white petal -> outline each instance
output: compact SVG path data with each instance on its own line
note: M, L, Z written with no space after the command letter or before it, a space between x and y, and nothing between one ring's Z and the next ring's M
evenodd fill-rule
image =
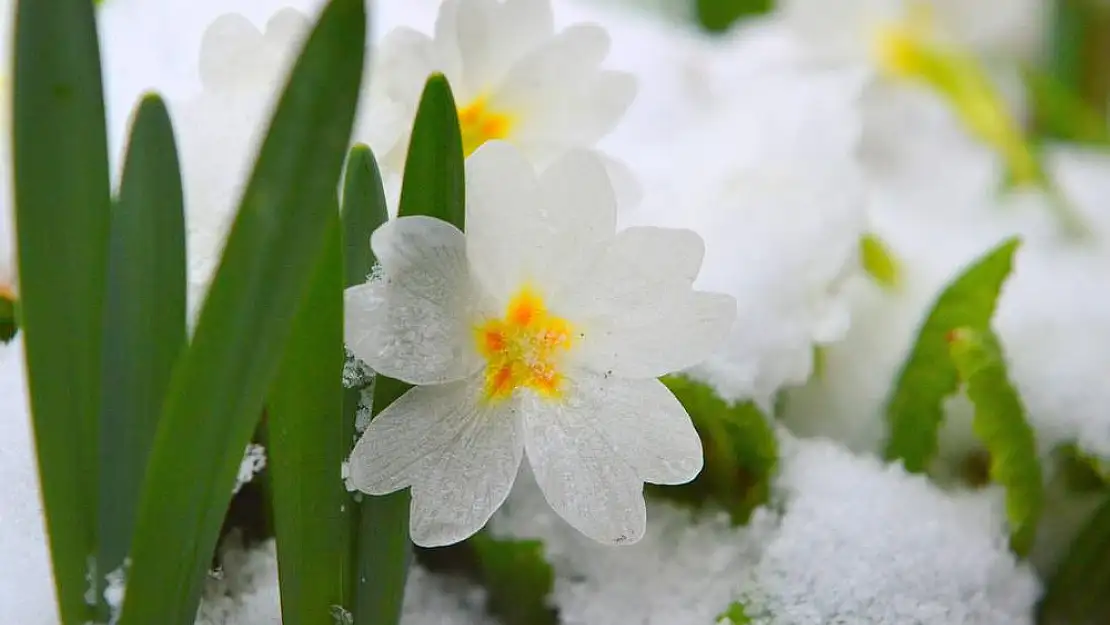
M617 234L610 244L564 304L567 313L578 319L605 318L646 308L655 309L663 295L689 291L698 273L705 250L701 237L692 230L649 227L630 227Z
M566 29L533 51L514 65L497 89L497 98L490 103L499 110L532 110L542 107L546 99L569 89L574 89L583 77L595 71L608 52L610 42L607 32L600 26L593 24L577 24Z
M696 365L707 359L727 337L736 317L736 301L730 296L716 293L692 292L685 295L661 297L655 309L641 309L618 314L606 320L599 320L576 327L584 336L580 346L571 352L574 362L582 366L619 377L638 378L654 378Z
M373 92L380 92L390 99L399 103L415 111L422 90L428 76L436 71L444 71L444 64L431 37L407 27L400 27L393 30L385 36L375 52L374 61L374 71L369 83Z
M363 285L349 288L345 293L345 340L350 350L377 371L410 384L436 384L460 379L481 368L481 359L475 348L469 321L477 301L467 270L464 235L448 223L430 217L405 217L391 221L374 231L372 246L384 275Z
M462 85L464 99L482 95L499 83L511 66L537 44L550 38L554 30L550 0L507 0L501 3L494 0L458 0L458 2L445 2L441 10L441 19L437 26L437 41L442 34L444 42L452 41L456 44L462 67Z
M490 293L503 300L527 283L549 295L571 279L577 278L602 250L615 229L615 204L612 187L602 162L595 154L573 151L552 165L538 180L532 167L515 148L506 143L494 141L484 145L473 154L467 163L467 253L474 275Z
M607 544L630 544L642 539L646 526L646 510L643 494L643 481L635 468L620 454L620 442L613 440L599 421L607 417L606 394L590 383L579 384L573 381L564 401L554 402L528 395L522 399L523 406L526 452L536 479L551 507L571 525L590 538Z
M458 398L456 405L473 412L475 416L457 434L447 450L429 462L413 482L410 522L410 533L414 543L423 547L434 547L452 544L469 537L481 529L509 495L520 465L524 451L520 415L515 403L480 405L478 395L482 390L481 380L472 381L468 396Z

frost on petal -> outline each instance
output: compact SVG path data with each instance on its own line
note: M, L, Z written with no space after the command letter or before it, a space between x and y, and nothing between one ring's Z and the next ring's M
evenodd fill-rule
M553 164L538 178L532 166L517 149L505 142L490 141L477 150L467 163L467 255L476 277L493 296L504 302L526 282L550 294L572 280L580 278L582 270L600 251L607 240L612 237L615 226L615 197L603 162L597 155L582 151L572 151Z
M463 428L459 430L447 449L436 457L429 457L412 484L412 500L410 518L410 531L413 542L419 546L432 547L454 544L469 537L481 529L508 496L519 470L524 450L519 413L514 402L489 406L479 406L480 381L475 380L468 389L466 396L456 398L459 410L468 410L473 413Z
M740 598L757 625L794 625L802 623L918 623L922 625L981 624L1032 624L1032 612L1040 593L1039 581L1029 565L1018 561L1007 548L1004 506L997 490L947 494L921 476L907 474L899 465L884 465L872 458L854 456L828 441L784 441L783 469L775 486L785 512L778 534L767 544L759 562L745 577Z
M637 436L636 431L626 432L623 427L631 417L627 409L633 397L623 396L625 411L621 410L622 394L645 390L611 385L627 384L599 376L581 375L571 377L562 399L554 402L531 395L522 398L527 456L536 480L552 508L574 528L596 541L614 545L635 543L643 536L646 525L646 511L643 494L643 475L672 480L680 474L696 473L695 466L700 465L700 459L674 457L675 452L690 453L694 445L681 443L667 450L654 435ZM610 417L617 421L605 423Z
M481 379L475 378L449 384L413 388L372 420L355 447L348 464L350 483L359 490L375 495L382 495L412 485L411 532L414 542L422 546L440 546L460 541L479 530L507 496L518 471L523 451L519 419L514 404L487 405L480 403Z
M704 251L702 239L692 231L635 226L619 233L605 252L561 302L567 316L575 321L583 334L581 346L571 355L581 364L597 371L625 377L655 377L694 365L706 358L729 331L735 315L735 302L728 296L691 291Z
M372 237L372 247L382 267L381 278L345 290L345 340L349 349L374 370L412 384L430 384L457 380L476 371L481 364L475 348L469 321L475 300L466 263L464 236L457 228L438 219L416 216L392 220L375 231Z

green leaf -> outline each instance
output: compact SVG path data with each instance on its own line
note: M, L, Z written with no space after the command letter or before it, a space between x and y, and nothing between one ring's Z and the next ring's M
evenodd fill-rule
M398 216L426 215L445 220L463 230L465 215L464 163L461 134L454 99L444 75L434 73L426 83L417 112L406 161ZM409 491L405 490L380 497L364 495L359 514L357 581L355 625L391 625L399 622L407 569L411 556L409 533ZM371 415L376 415L412 387L402 382L378 375L375 380Z
M861 263L865 271L881 286L888 289L896 288L900 280L900 267L895 257L883 241L876 234L864 234L860 241L860 253Z
M268 462L271 477L283 621L305 625L333 625L331 606L351 607L352 550L354 502L340 478L340 468L351 447L351 433L342 421L343 315L343 260L337 212L312 285L300 305L279 371L270 391L267 410L269 431Z
M455 100L446 78L441 74L433 74L426 82L416 115L406 163L399 207L399 216L422 215L436 217L453 224L463 231L465 216L465 189L463 149Z
M1066 554L1048 580L1045 592L1038 607L1037 625L1102 625L1110 620L1110 595L1105 590L1110 587L1110 498L1107 498L1089 520L1070 545Z
M735 524L745 524L754 510L767 501L770 493L770 479L776 467L778 455L777 441L768 419L754 403L730 403L723 400L708 386L681 376L666 376L662 380L681 402L690 415L703 443L705 465L698 477L688 484L676 486L647 485L649 493L699 507L711 502L728 510Z
M537 540L513 540L492 538L484 529L467 541L474 550L482 583L488 592L487 609L505 625L540 625L557 623L554 611L546 603L554 585L554 571L545 558L543 543Z
M1049 137L1098 146L1110 146L1110 129L1105 118L1100 115L1096 108L1087 103L1076 93L1072 91L1055 76L1032 68L1024 68L1023 75L1026 87L1031 97L1035 125L1040 133Z
M186 262L184 209L181 180L173 129L166 107L158 96L148 95L141 101L132 127L119 195L112 217L104 341L104 377L100 447L101 476L99 570L104 575L122 565L129 548L143 475L174 365L186 345Z
M943 400L958 390L958 375L948 351L948 336L953 329L964 327L984 331L988 329L1002 285L1010 273L1014 254L1019 244L1018 239L1009 239L973 263L940 294L919 330L914 346L899 373L885 410L891 428L885 455L888 460L901 460L909 472L923 472L936 451L938 431L943 418Z
M121 622L125 625L186 625L194 621L201 583L211 557L243 453L261 413L264 399L277 371L301 301L313 279L335 211L335 196L357 105L365 45L365 12L362 0L330 0L308 38L275 111L188 351L176 368L151 455L133 545L132 564Z
M1009 380L1000 344L992 332L959 327L949 337L950 354L974 408L973 429L990 454L990 477L1006 489L1006 509L1011 531L1011 547L1019 556L1027 554L1036 536L1037 523L1044 505L1044 488L1034 432L1027 422L1025 410L1017 393Z
M13 300L0 295L0 343L7 343L12 339L18 330L18 326L16 306Z
M743 18L755 16L769 12L774 8L774 0L694 0L698 18L703 27L712 32L725 32L737 21Z
M726 610L717 616L716 622L723 625L749 625L751 622L750 618L746 615L745 608L743 604L739 602L732 602Z
M20 277L19 282L30 401L52 561L61 619L66 625L91 621L86 575L96 553L98 478L97 450L101 401L103 325L111 200L99 47L92 3L67 0L19 0L15 17L15 62L12 112L14 191Z
M346 286L353 286L365 282L375 262L370 243L370 234L389 219L381 175L376 160L369 147L360 144L355 146L349 154L345 175L342 212Z

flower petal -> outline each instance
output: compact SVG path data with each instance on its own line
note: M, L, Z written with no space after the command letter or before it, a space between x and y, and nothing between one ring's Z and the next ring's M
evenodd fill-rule
M441 6L441 19L437 24L437 41L441 36L444 42L451 41L456 44L462 67L462 83L459 87L465 99L479 96L486 93L498 83L513 64L539 42L550 39L554 31L552 10L550 0L459 0L455 2L449 0Z
M622 312L614 312L614 316L580 324L579 329L584 336L581 345L571 353L577 365L619 377L636 378L653 378L693 366L707 359L728 335L736 316L736 301L729 295L694 291L683 295L660 295L660 301L654 309L644 308Z
M613 409L605 403L609 396L604 387L589 380L583 383L573 380L564 401L556 402L530 395L522 397L525 447L536 480L552 508L571 525L590 538L607 544L632 544L641 539L646 528L646 508L643 496L643 481L637 471L620 452L619 441L612 440L608 431L598 423Z
M475 347L470 324L477 301L467 269L465 254L465 236L451 224L430 217L414 216L391 220L373 233L371 243L384 275L365 284L347 289L345 293L345 339L349 349L376 371L411 384L434 384L458 380L475 372L481 367L481 359Z
M616 210L612 187L603 163L597 155L583 151L570 152L556 162L537 179L532 166L516 149L507 143L494 141L483 145L469 158L467 166L467 253L474 275L492 295L504 301L527 282L548 296L570 280L580 276L588 265L604 250L615 229Z
M458 432L448 448L427 464L413 482L410 522L410 534L414 543L423 547L434 547L452 544L469 537L481 529L507 498L518 473L524 450L520 417L515 403L488 405L479 404L480 381L471 381L467 395L456 399L456 404L475 416Z

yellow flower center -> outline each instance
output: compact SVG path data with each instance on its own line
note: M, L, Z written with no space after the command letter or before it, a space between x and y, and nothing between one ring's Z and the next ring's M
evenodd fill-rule
M458 114L463 146L464 156L469 156L488 140L503 139L508 137L513 125L513 120L509 115L488 109L486 96L480 96L466 106L459 109Z
M930 41L935 33L933 13L930 6L920 2L910 4L903 19L899 21L882 24L874 32L872 43L873 53L880 68L889 75L899 77L922 77L930 73Z
M557 398L561 395L564 378L559 371L560 359L573 345L572 327L566 320L549 313L540 294L526 285L509 301L503 318L488 319L474 329L478 351L487 359L484 387L486 400L493 401L507 399L517 388L528 388L545 397Z
M930 6L922 2L910 4L902 20L884 24L875 29L872 40L872 49L876 62L885 74L891 77L918 81L930 87L947 100L967 130L999 153L1006 161L1012 181L1016 184L1040 185L1045 179L1038 157L996 86L972 54L945 44L938 38L933 12Z

